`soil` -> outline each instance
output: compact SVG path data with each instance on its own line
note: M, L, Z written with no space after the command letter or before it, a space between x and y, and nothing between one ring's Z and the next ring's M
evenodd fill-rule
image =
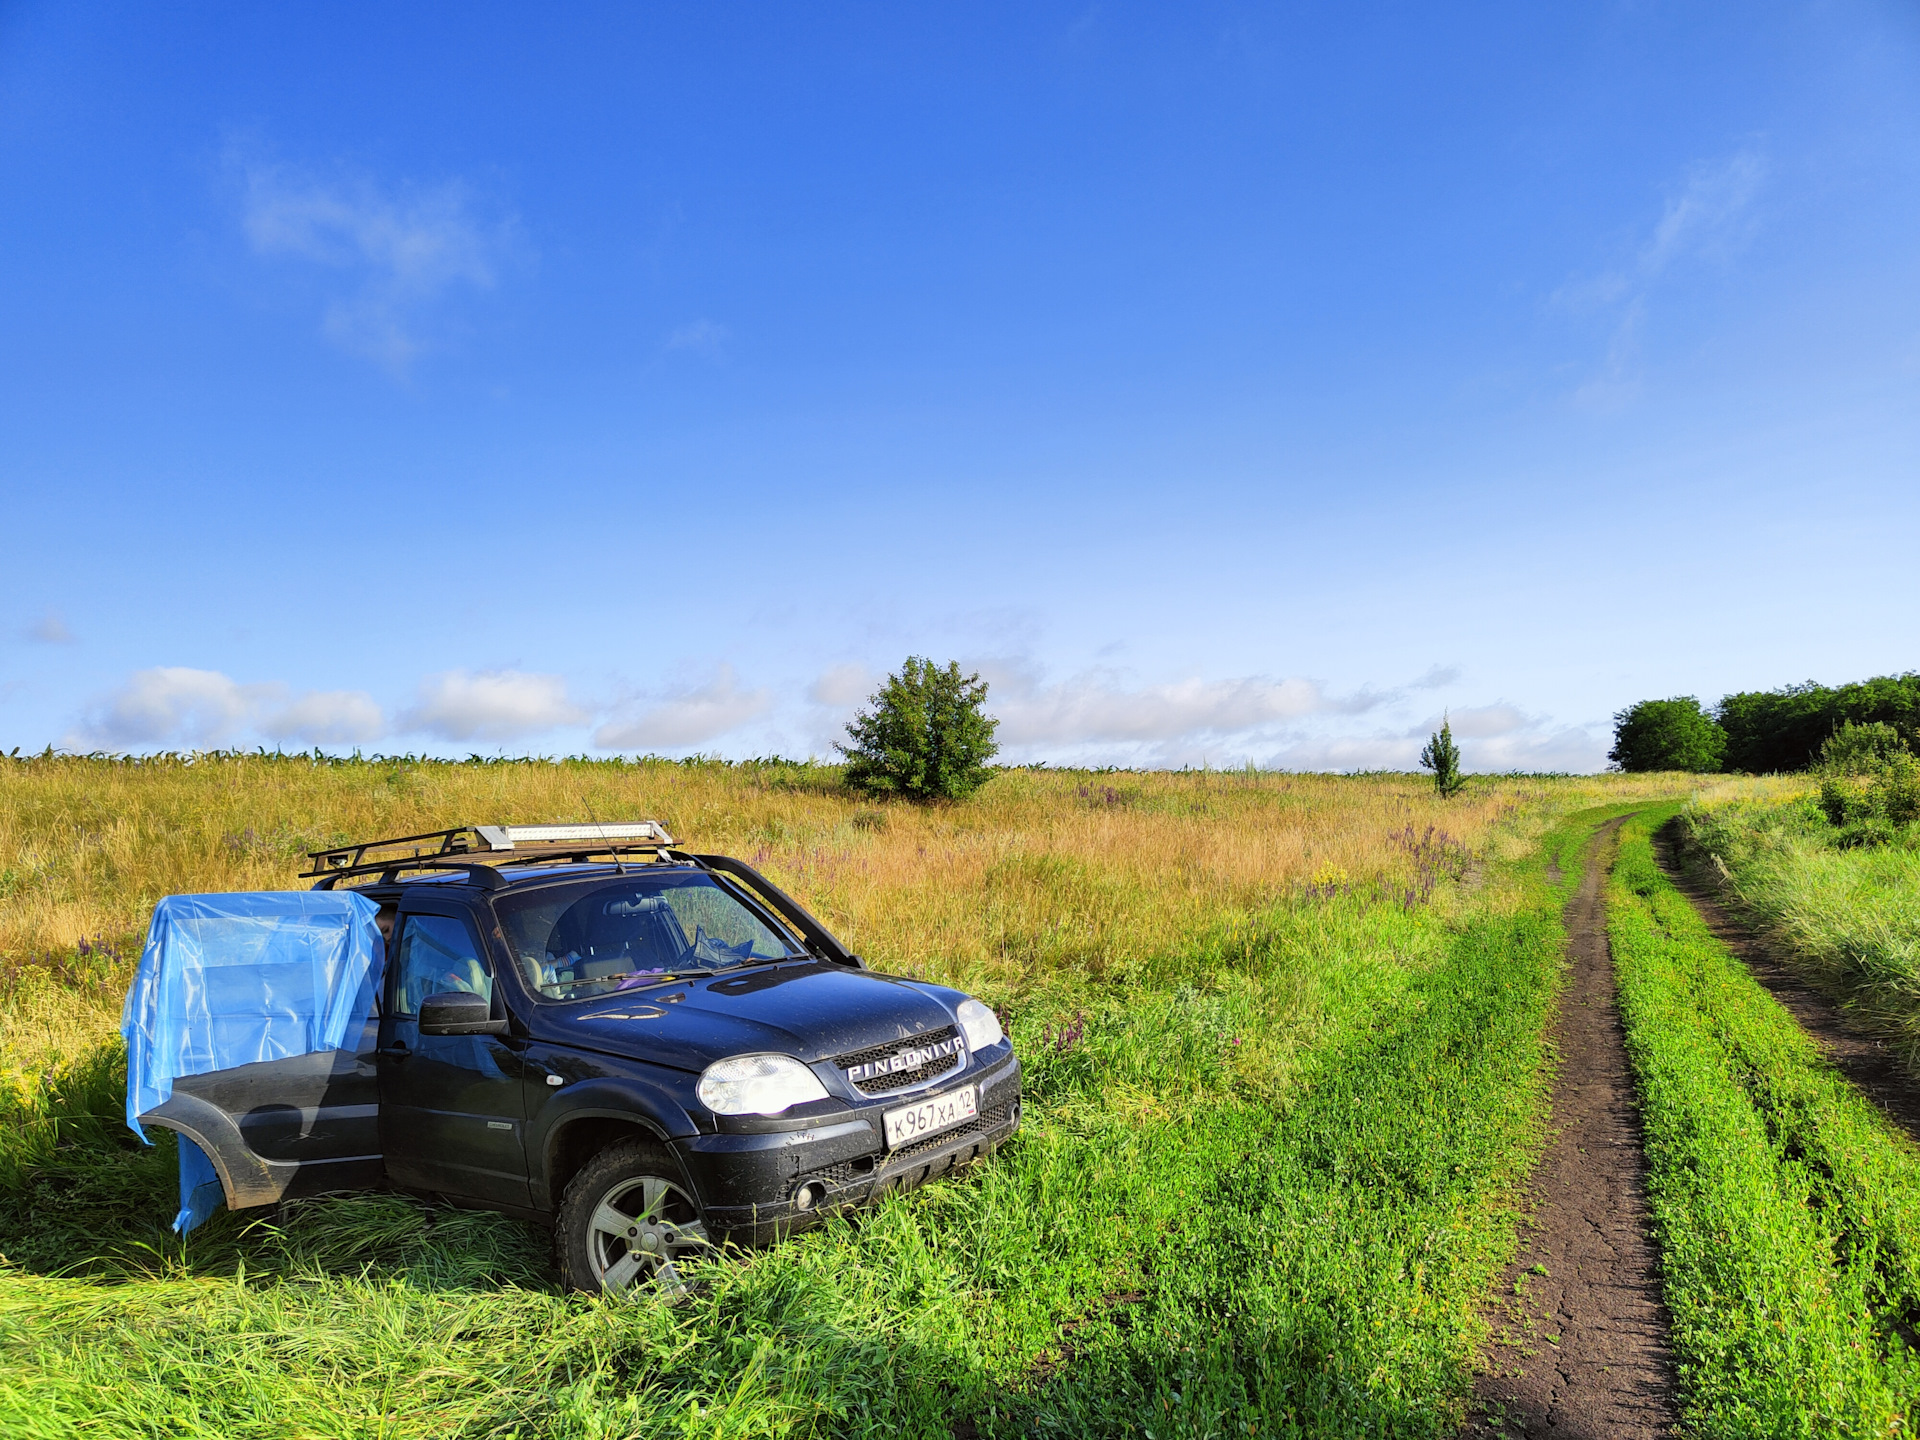
M1602 883L1620 823L1618 819L1601 826L1588 850L1581 887L1565 909L1571 967L1554 1036L1559 1059L1552 1102L1553 1139L1532 1179L1536 1209L1503 1290L1514 1297L1495 1322L1496 1336L1479 1381L1465 1434L1479 1436L1652 1438L1672 1434L1679 1420L1657 1260L1645 1199L1641 1126L1617 1008Z
M1892 1123L1920 1142L1920 1089L1884 1043L1848 1028L1841 1007L1798 977L1767 942L1720 902L1714 886L1704 882L1682 861L1676 829L1670 824L1655 834L1655 856L1671 880L1684 893L1717 939L1744 963L1753 977L1781 1003L1823 1050L1838 1071L1870 1099Z

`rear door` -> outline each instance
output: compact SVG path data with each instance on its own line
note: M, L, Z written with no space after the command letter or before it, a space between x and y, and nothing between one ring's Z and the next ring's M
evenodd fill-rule
M376 1018L370 1016L348 1034L348 1048L256 1062L204 1074L175 1078L171 1098L141 1117L143 1122L170 1128L195 1142L213 1160L231 1208L258 1206L300 1196L377 1185L383 1177L377 1117Z
M523 1056L504 1036L439 1036L419 1034L418 1013L422 999L434 994L465 990L489 998L496 1018L506 1017L489 956L464 907L445 901L422 900L403 903L388 967L388 1003L382 1018L379 1053L380 1136L388 1176L400 1185L496 1204L526 1207L529 1193L524 1146Z

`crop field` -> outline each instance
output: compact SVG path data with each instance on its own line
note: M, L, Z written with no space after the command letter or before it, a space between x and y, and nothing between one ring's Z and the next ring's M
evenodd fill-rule
M0 763L0 1431L10 1436L505 1436L1450 1435L1464 1418L1493 1281L1512 1250L1553 1073L1546 1038L1560 981L1570 864L1599 815L1686 794L1679 776L1479 779L1449 802L1418 776L1006 771L962 806L875 805L846 795L831 768L784 764L326 762L231 756L129 763L59 758ZM752 858L881 969L941 979L981 994L1006 1018L1029 1075L1024 1131L991 1162L774 1249L705 1262L690 1303L585 1299L559 1291L545 1234L516 1221L384 1193L328 1198L215 1218L183 1240L165 1230L176 1204L171 1142L143 1150L123 1125L118 1009L152 903L167 892L292 887L301 852L323 844L467 822L607 819L657 817L686 842ZM1835 1381L1907 1384L1886 1346ZM1904 1246L1905 1212L1876 1212L1850 1231Z

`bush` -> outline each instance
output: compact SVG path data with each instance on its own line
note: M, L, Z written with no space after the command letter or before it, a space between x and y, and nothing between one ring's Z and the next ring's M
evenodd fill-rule
M1889 745L1884 736L1859 733L1892 729L1885 726L1846 726L1824 748L1818 803L1828 822L1840 830L1839 843L1845 847L1880 845L1894 839L1900 830L1920 819L1920 762L1907 752L1896 734Z
M900 673L889 678L847 728L852 745L835 745L847 757L846 784L873 795L895 794L921 800L966 798L993 776L988 763L998 750L992 736L999 722L983 712L988 687L977 675L963 676L956 662L941 670L923 657L908 657Z
M1696 697L1688 696L1661 700L1647 700L1616 713L1615 743L1607 758L1619 769L1631 772L1664 771L1719 772L1726 746L1726 735L1718 723L1704 711Z
M1876 773L1895 757L1907 753L1907 747L1895 726L1880 722L1857 724L1847 720L1823 744L1820 757L1821 770L1832 774L1857 775Z
M1848 777L1838 774L1828 774L1821 779L1818 800L1819 806L1829 824L1838 827L1847 825L1857 815L1862 818L1866 813L1864 801L1864 787L1848 783Z
M1834 848L1841 850L1877 848L1890 845L1900 838L1899 830L1884 818L1868 814L1863 818L1855 820L1840 827L1834 837Z

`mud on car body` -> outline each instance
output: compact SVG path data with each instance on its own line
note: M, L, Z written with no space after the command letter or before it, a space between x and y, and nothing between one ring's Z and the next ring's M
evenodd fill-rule
M177 1078L171 1099L140 1118L182 1132L211 1157L231 1207L266 1204L297 1195L388 1184L553 1225L564 1280L580 1290L681 1286L675 1260L722 1239L762 1245L830 1214L918 1184L991 1152L1019 1127L1021 1068L991 1009L948 987L873 972L786 894L738 859L681 851L656 823L589 826L472 827L315 852L316 889L348 883L378 905L387 943L383 992L355 1047Z

